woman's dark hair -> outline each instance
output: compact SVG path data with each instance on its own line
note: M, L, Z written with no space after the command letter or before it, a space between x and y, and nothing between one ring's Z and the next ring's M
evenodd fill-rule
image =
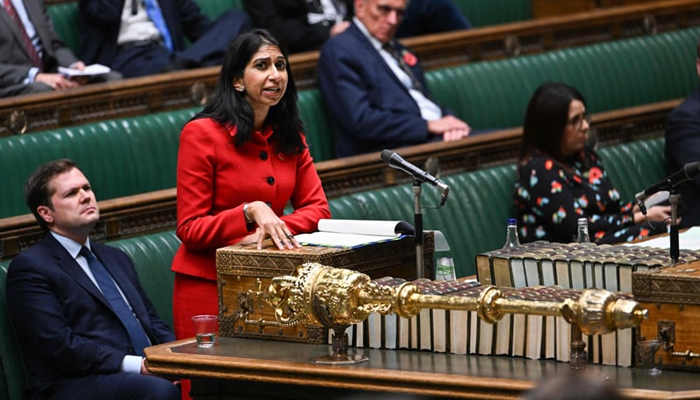
M245 98L245 93L234 90L234 81L243 77L244 72L247 65L254 55L262 46L269 45L278 47L285 58L288 81L286 91L279 103L271 107L265 123L272 127L274 134L273 138L277 151L287 154L300 153L304 147L301 135L304 131L304 127L299 115L297 104L297 93L289 64L288 55L277 39L266 30L256 29L241 34L230 44L223 61L219 79L212 98L208 101L203 110L192 119L211 118L226 126L237 126L237 133L234 139L234 145L240 146L250 139L254 128L254 113L252 108Z
M559 161L564 161L561 151L563 137L568 121L569 106L573 100L579 100L585 105L585 100L580 92L574 88L565 84L556 82L546 82L539 86L529 101L524 119L522 144L520 155L520 162L524 162L528 158L534 155L547 155Z

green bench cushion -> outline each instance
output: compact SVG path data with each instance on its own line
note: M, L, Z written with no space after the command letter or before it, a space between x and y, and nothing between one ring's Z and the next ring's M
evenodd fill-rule
M436 100L466 121L475 129L500 128L521 126L528 101L535 89L544 81L560 81L576 87L586 98L589 111L593 113L629 107L684 97L697 87L697 75L694 65L699 28L691 28L656 35L606 42L582 47L570 48L526 56L472 63L459 66L430 71L426 75L427 84Z
M666 177L664 149L664 138L657 138L604 148L597 150L612 181L620 192L622 200L634 202L635 194Z
M54 27L56 33L66 46L70 48L76 56L79 54L80 46L80 22L79 11L77 2L68 2L49 5L46 8Z
M31 172L44 162L61 158L71 158L79 165L91 182L99 200L105 200L175 187L175 175L179 135L182 127L200 108L193 108L129 118L117 119L25 135L0 138L0 168L3 184L3 194L0 198L0 218L14 216L28 213L22 194L24 185Z
M528 20L533 18L531 0L453 0L454 3L471 23L473 27L478 27Z

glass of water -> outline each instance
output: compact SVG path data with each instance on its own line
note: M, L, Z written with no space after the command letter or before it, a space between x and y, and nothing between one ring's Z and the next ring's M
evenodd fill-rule
M218 316L214 315L197 315L192 317L198 348L210 348L214 346L218 329Z

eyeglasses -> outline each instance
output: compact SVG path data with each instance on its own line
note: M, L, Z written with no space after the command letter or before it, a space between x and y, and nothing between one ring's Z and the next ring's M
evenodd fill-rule
M396 11L396 16L400 19L404 17L406 10L405 8L398 8L392 7L388 5L377 5L377 8L380 13L384 16L388 16L392 11Z
M576 130L582 130L583 126L583 123L585 120L590 127L591 122L591 118L589 114L587 112L583 112L585 113L578 114L568 120L568 124L572 125Z

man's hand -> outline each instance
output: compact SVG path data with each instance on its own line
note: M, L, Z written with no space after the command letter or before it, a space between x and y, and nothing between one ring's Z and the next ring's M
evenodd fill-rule
M443 136L443 141L453 141L461 139L469 135L471 128L467 123L451 115L447 115L437 120L428 121L428 130L431 134Z
M35 82L40 82L45 84L49 86L55 90L65 89L80 86L83 84L78 81L68 79L60 74L54 73L38 73L35 78Z

